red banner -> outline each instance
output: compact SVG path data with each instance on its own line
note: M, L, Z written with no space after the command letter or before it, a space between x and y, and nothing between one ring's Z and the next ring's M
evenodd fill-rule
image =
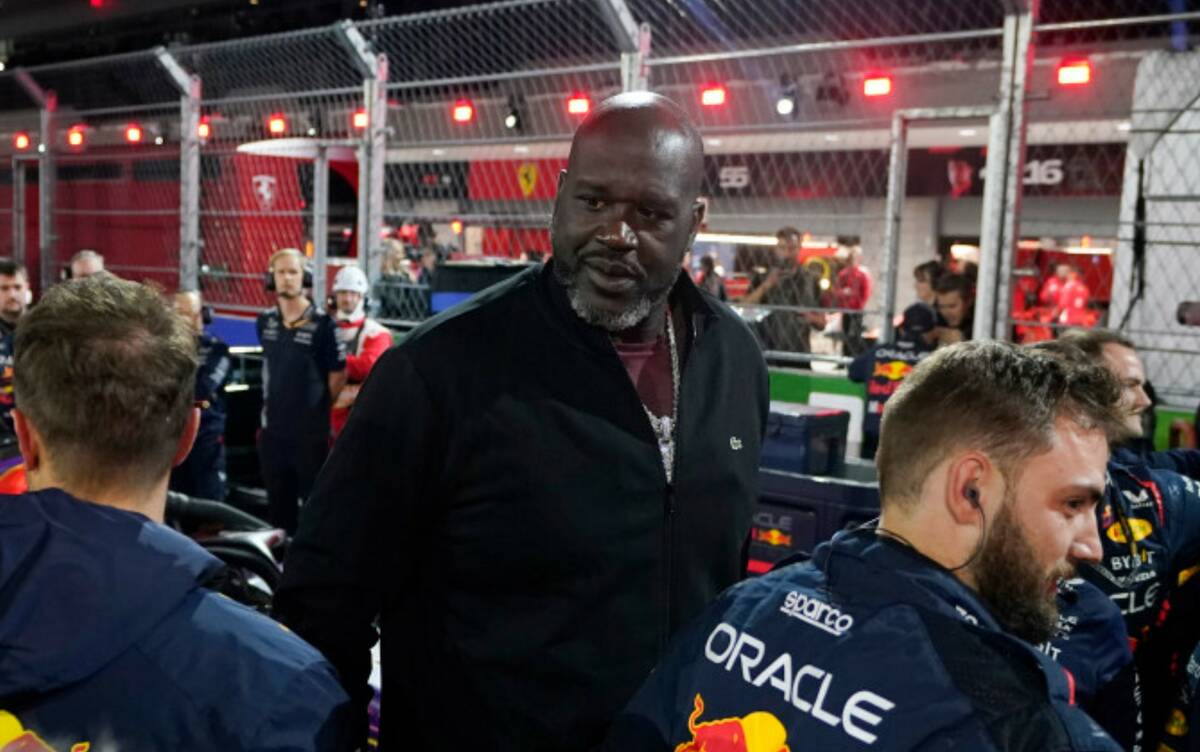
M525 160L481 161L471 163L468 178L468 195L471 200L553 200L556 193L558 175L566 166L566 159L534 159Z

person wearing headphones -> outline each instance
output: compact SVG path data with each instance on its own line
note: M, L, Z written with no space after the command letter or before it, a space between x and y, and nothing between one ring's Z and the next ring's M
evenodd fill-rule
M390 331L373 319L367 317L365 311L369 284L363 271L355 266L342 267L336 276L333 287L336 303L337 337L346 353L346 384L337 395L331 414L332 437L336 439L344 426L363 382L378 359L394 343Z
M789 749L909 751L915 749L1066 751L1121 749L1075 702L1075 678L1034 646L1053 637L1059 625L1058 586L1080 563L1098 560L1101 550L1094 509L1104 497L1109 432L1118 423L1119 386L1103 368L993 340L945 347L916 366L884 410L877 462L882 503L878 524L839 533L804 562L786 565L729 589L683 633L614 725L606 750Z
M268 522L291 533L295 531L301 499L306 498L329 451L330 409L346 381L346 357L332 318L319 309L305 293L312 283L305 256L297 249L287 248L271 255L266 288L276 294L276 305L258 315L255 328L263 350L263 404L259 451L261 467L268 498Z
M169 489L197 498L223 501L225 497L225 459L224 436L226 417L224 388L230 376L231 362L228 344L204 330L206 314L201 295L198 291L184 291L174 295L174 309L186 321L196 338L199 366L196 376L195 399L201 410L199 428L195 442L186 459L171 471Z

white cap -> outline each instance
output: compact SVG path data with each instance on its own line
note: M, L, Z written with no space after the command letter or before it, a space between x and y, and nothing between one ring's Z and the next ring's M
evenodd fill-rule
M364 295L368 294L369 286L366 276L362 270L356 266L345 266L340 269L335 278L333 288L334 292L347 291L355 292Z

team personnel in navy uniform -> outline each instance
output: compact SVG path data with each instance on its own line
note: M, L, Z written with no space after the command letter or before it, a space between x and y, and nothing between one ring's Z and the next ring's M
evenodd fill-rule
M13 384L13 338L17 322L25 313L31 300L31 295L26 270L23 265L7 259L0 259L0 423L0 433L12 435L12 425L11 412L14 403Z
M225 497L225 458L224 437L226 414L224 387L229 378L231 364L228 345L217 337L204 331L203 303L199 292L179 292L174 299L176 311L185 319L196 336L199 362L196 378L195 398L201 409L199 430L191 451L185 461L171 472L170 489L193 497L222 501Z
M317 474L328 453L330 437L330 410L334 400L346 381L344 349L336 337L335 322L305 295L305 287L311 287L310 272L306 272L304 255L296 249L282 249L270 257L268 288L277 294L277 305L259 315L255 326L263 351L263 411L259 448L261 465L269 503L268 516L270 523L293 533L296 527L299 501L310 494Z
M1123 749L1135 752L1144 750L1144 729L1141 687L1122 614L1105 592L1079 577L1060 582L1058 595L1059 619L1053 638L1039 646L1040 650L1059 664L1069 673L1076 704L1101 725Z
M282 620L328 655L366 714L369 649L379 622L384 640L382 749L472 749L567 752L592 748L662 654L670 637L739 576L757 488L760 449L768 407L767 371L751 331L730 309L698 290L680 264L702 222L703 142L681 108L654 93L630 92L607 99L580 124L559 182L552 223L553 257L432 320L383 355L367 380L302 518L275 602Z
M54 286L23 321L16 336L15 375L20 401L12 415L27 467L30 492L0 502L0 750L182 750L343 752L347 745L348 701L330 664L315 650L271 620L209 589L225 568L218 558L163 524L169 469L187 453L200 418L193 405L196 359L193 335L156 289L104 275Z
M1139 452L1126 449L1120 441L1141 438L1143 430L1142 414L1151 404L1145 392L1145 371L1132 342L1116 332L1097 329L1067 331L1056 342L1037 345L1049 349L1078 348L1075 352L1106 368L1121 383L1123 423L1109 465L1109 485L1105 500L1097 509L1104 552L1100 562L1083 570L1083 576L1107 593L1123 613L1143 689L1147 748L1156 750L1190 654L1200 633L1197 604L1180 602L1200 595L1194 587L1182 593L1180 589L1200 562L1200 452L1191 449L1166 452Z
M1116 420L1117 386L1104 369L987 340L946 347L918 365L887 405L877 458L883 510L878 526L840 533L816 550L812 559L734 586L687 629L614 726L607 748L624 752L643 750L783 749L908 751L918 749L1050 752L1121 749L1094 721L1074 705L1072 676L1033 646L1052 637L1058 624L1056 583L1072 574L1077 564L1101 556L1093 507L1104 497L1109 428Z
M936 339L936 315L933 308L923 303L915 303L905 310L902 323L893 342L881 343L856 356L847 369L847 377L853 381L866 384L867 397L862 428L863 433L862 458L872 459L876 453L883 410L888 399L901 385L904 377L923 359L933 352Z

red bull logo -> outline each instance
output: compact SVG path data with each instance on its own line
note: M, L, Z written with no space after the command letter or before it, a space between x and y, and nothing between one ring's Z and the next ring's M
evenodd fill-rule
M757 711L740 718L736 717L702 722L698 722L704 711L704 703L701 694L696 694L694 701L694 709L688 720L688 729L692 736L691 740L675 746L675 752L789 752L786 729L776 717L766 711Z
M1130 531L1135 542L1143 540L1153 532L1153 526L1149 521L1141 519L1134 518L1128 520ZM1114 542L1124 544L1128 542L1124 527L1119 524L1113 524L1106 529L1106 536Z
M913 369L913 366L906 362L897 360L888 362L876 362L873 375L876 378L882 378L892 381L899 381L906 377Z
M792 536L778 529L772 528L766 529L755 527L752 530L752 537L754 541L764 543L771 546L792 546Z
M25 729L17 718L9 712L0 710L0 752L57 752L55 748L48 744L34 731ZM69 748L69 752L90 752L90 742L75 743Z

